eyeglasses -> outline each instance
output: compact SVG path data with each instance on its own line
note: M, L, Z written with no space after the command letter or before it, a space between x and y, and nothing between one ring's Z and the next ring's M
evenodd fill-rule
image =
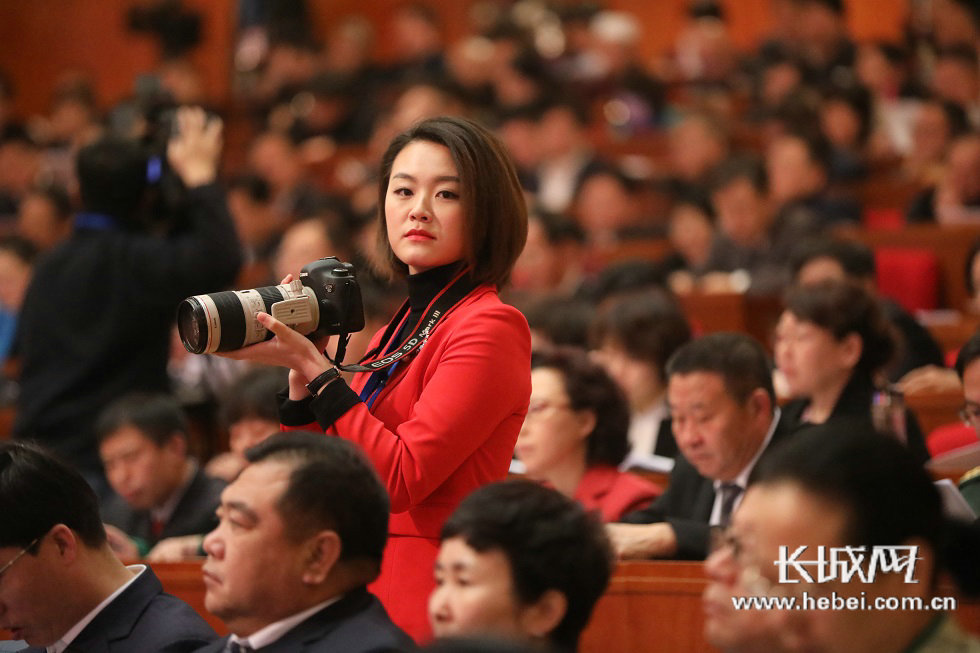
M980 428L980 405L972 402L969 402L964 404L957 414L965 425L975 428Z
M23 556L36 546L47 533L37 537L33 540L25 547L5 564L0 569L0 579L2 579L6 572Z

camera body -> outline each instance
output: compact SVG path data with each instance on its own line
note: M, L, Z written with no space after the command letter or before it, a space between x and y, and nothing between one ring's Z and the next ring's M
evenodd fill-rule
M299 278L288 284L236 291L226 291L189 297L178 306L177 321L180 338L187 351L197 354L236 350L271 338L273 334L260 324L256 318L258 312L266 312L296 331L313 339L328 335L346 335L364 329L364 317L362 300L353 265L339 261L336 257L326 257L305 265Z

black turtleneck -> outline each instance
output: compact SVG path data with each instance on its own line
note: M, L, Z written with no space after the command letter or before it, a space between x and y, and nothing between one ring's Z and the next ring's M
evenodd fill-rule
M430 269L407 277L408 291L409 295L408 299L410 310L407 318L395 339L395 344L400 344L407 338L423 316L426 309L438 293L445 288L461 268L462 263L457 261L446 265Z

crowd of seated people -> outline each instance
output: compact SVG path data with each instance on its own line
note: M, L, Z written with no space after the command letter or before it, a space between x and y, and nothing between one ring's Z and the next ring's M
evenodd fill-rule
M110 550L126 562L207 557L208 608L230 625L235 644L267 645L268 627L341 594L361 601L351 608L383 623L395 647L412 647L363 590L378 574L329 548L345 538L336 515L312 515L324 506L270 502L264 485L300 479L298 459L357 455L320 452L313 441L263 445L281 426L275 393L289 382L282 369L172 352L175 301L196 293L276 284L316 258L332 255L356 264L370 324L350 343L348 361L359 358L406 291L402 280L386 277L378 251L378 166L390 139L425 117L467 116L497 135L510 153L529 213L527 243L502 297L522 310L533 330L529 403L514 453L557 509L596 512L619 559L706 559L717 527L738 526L741 506L755 504L752 481L785 442L835 430L886 431L904 441L919 468L929 457L925 435L890 383L932 379L966 396L965 419L976 427L972 347L966 344L954 371L916 317L876 291L874 251L836 238L838 227L862 225L861 186L875 179L899 180L904 223L980 224L980 11L967 0L934 0L926 23L910 24L906 42L856 43L847 30L847 1L779 0L769 38L748 52L734 50L723 3L692 2L687 24L668 55L647 63L636 48L644 36L634 15L582 3L545 3L536 19L505 3L468 27L457 43L444 40L439 13L422 4L407 4L390 18L399 56L388 63L372 59L373 25L357 16L341 17L321 51L306 19L279 30L273 17L242 25L238 51L263 34L241 105L212 112L235 120L237 146L220 170L222 120L184 107L174 118L183 128L164 155L186 192L170 221L144 223L145 157L131 112L151 114L149 95L103 107L90 79L68 78L51 89L52 102L43 115L16 115L10 83L0 74L0 349L11 382L0 396L18 411L15 437L52 447L96 490L108 541L72 526L20 533L0 549L11 572L44 553L45 540L75 542L118 587L130 578L104 556ZM498 510L510 491L531 502L538 485L520 483L475 495L445 527L442 546L470 559L495 556L510 621L457 632L441 583L429 605L435 635L507 634L559 650L572 650L592 608L570 605L581 588L521 587L519 550L475 534L489 516L516 520L497 527L513 536L532 515ZM293 556L323 557L276 586L246 586L255 604L239 606L227 590L243 513L235 491L251 484L254 498L275 514ZM741 333L706 334L674 297L699 290L782 297L784 309L769 343ZM664 487L625 472L653 455L674 460ZM157 79L175 105L189 97L177 69L161 65ZM779 477L762 487L796 482L804 509L826 490ZM971 473L959 485L976 510L979 473ZM269 595L282 598L281 613L254 615ZM575 537L588 537L602 558L595 525L583 521ZM631 261L616 259L632 243L654 243ZM564 50L547 47L547 27L560 31ZM970 256L966 281L975 289L980 268ZM796 645L770 632L762 648ZM557 625L573 607L581 612L568 631ZM296 603L312 576L321 590ZM778 623L779 631L821 625ZM439 561L436 578L457 572Z

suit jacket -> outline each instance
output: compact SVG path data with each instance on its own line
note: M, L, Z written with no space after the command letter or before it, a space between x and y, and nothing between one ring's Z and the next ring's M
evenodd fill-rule
M672 422L669 417L660 421L658 428L658 434L656 444L654 448L653 454L669 458L675 458L678 454L678 448L672 432Z
M576 489L573 497L588 510L598 512L603 522L615 522L626 514L642 507L661 494L662 490L659 486L639 476L626 472L621 472L613 466L598 465L588 468Z
M666 490L646 508L626 515L621 521L628 523L649 523L666 522L673 528L677 541L676 559L704 560L709 552L710 536L709 522L715 500L714 480L703 476L696 469L682 454L678 453ZM782 414L766 450L760 455L760 460L791 432Z
M417 651L412 639L392 622L379 601L362 587L347 594L339 601L316 613L290 630L278 640L267 646L256 650L260 653L391 653ZM223 653L230 637L225 637L200 649L198 653Z
M859 428L874 429L871 412L872 402L875 388L872 380L868 374L854 373L841 393L826 423L852 424ZM914 413L905 409L905 431L907 447L921 464L925 464L930 458L924 435ZM800 398L786 403L782 409L787 426L795 430L806 428L811 424L802 421L802 416L809 403L809 398Z
M106 501L102 513L103 521L121 529L131 537L140 538L152 546L162 539L172 537L207 533L217 526L215 511L220 501L220 495L226 485L225 481L207 475L198 468L170 518L165 524L159 537L155 537L152 532L150 512L145 510L134 510L120 497L114 494Z
M409 360L401 360L370 409L356 394L367 384L369 373L356 374L350 386L335 382L313 400L284 403L280 410L284 428L317 428L314 417L321 428L359 444L373 463L391 499L390 538L385 553L381 576L371 589L380 597L395 623L417 638L429 635L426 600L434 585L432 574L441 527L460 501L478 487L506 476L530 397L530 334L526 319L518 310L500 301L494 286L479 286L448 311ZM370 348L378 346L383 330L373 337Z
M67 648L66 653L178 653L194 651L217 638L216 633L190 606L174 596L164 593L160 581L148 566L137 579L98 614L79 634ZM24 653L44 653L45 648L27 648Z

